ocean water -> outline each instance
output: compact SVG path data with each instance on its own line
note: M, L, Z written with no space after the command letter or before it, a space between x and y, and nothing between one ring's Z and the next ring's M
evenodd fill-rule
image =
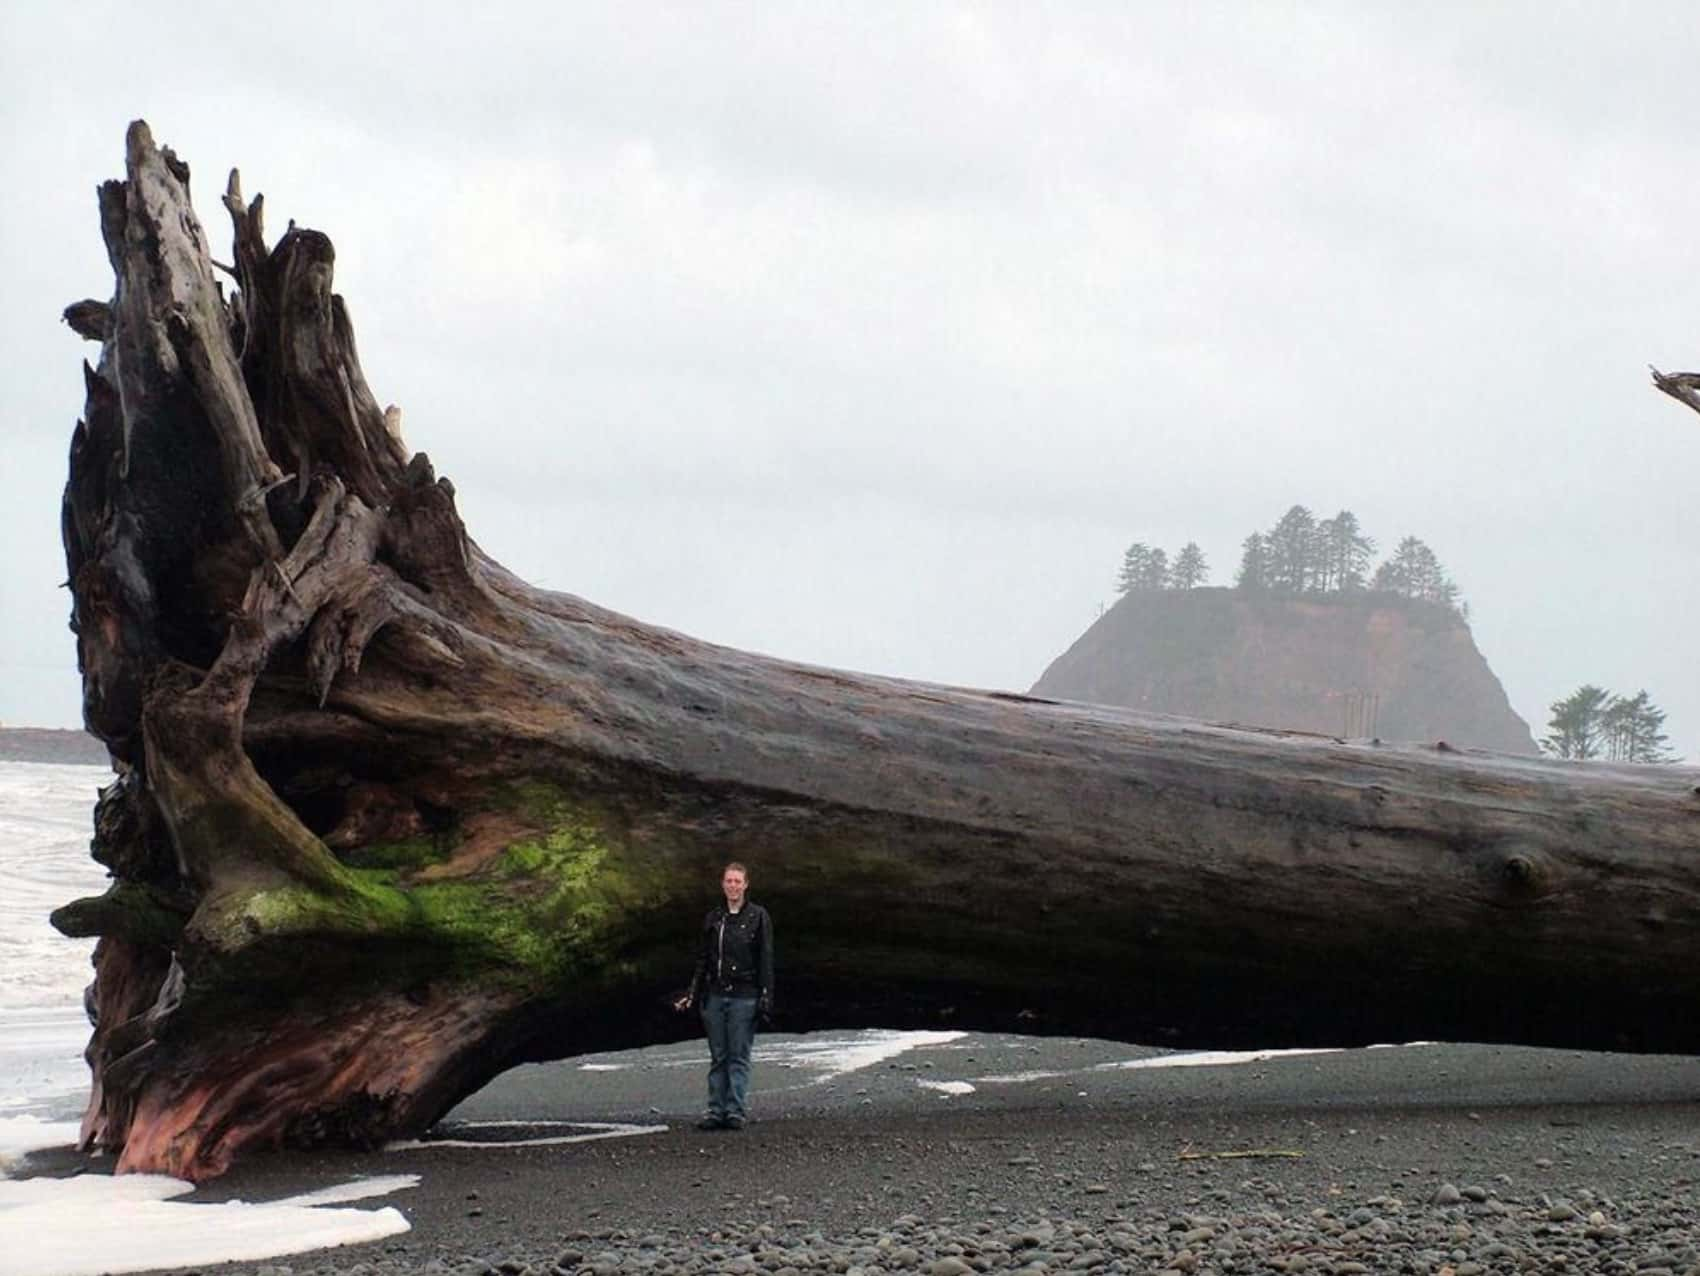
M0 1010L80 1007L83 990L92 975L89 963L94 941L67 939L53 930L46 919L51 909L80 896L100 893L107 886L107 872L89 856L93 808L100 787L112 781L112 773L103 767L0 761L0 943Z
M47 920L52 909L75 898L102 893L108 882L107 873L89 855L93 808L100 786L111 782L112 773L103 767L2 761L0 765L0 1116L27 1116L52 1122L80 1117L88 1089L88 1071L80 1055L90 1030L82 1008L83 990L92 977L93 940L71 940L55 932Z

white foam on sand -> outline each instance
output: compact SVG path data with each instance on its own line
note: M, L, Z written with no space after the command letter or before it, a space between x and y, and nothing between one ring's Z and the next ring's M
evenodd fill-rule
M1276 1058L1337 1053L1342 1052L1337 1048L1294 1048L1236 1052L1226 1051L1206 1051L1181 1053L1095 1065L1095 1071L1174 1067L1221 1066L1261 1062Z
M324 1207L328 1204L365 1198L415 1186L419 1177L407 1175L361 1180L273 1202L190 1203L176 1199L194 1191L192 1185L166 1176L85 1174L75 1178L0 1179L0 1261L0 1276L86 1276L263 1259L336 1246L378 1240L410 1230L407 1220L393 1206L372 1210Z
M920 1087L940 1092L941 1096L946 1097L970 1094L975 1092L976 1087L969 1082L957 1080L947 1081L919 1080L917 1083Z
M446 1130L486 1130L511 1132L513 1137L461 1139L446 1137L398 1141L385 1145L385 1151L392 1152L442 1148L464 1148L493 1150L578 1143L661 1133L669 1128L665 1125L641 1125L628 1123L521 1121L470 1121L446 1124ZM584 1133L551 1135L527 1134L527 1131L562 1128L578 1130Z
M961 1031L908 1031L875 1029L859 1031L852 1035L757 1039L752 1058L754 1064L819 1072L808 1084L820 1084L919 1048L961 1048L953 1044L968 1035ZM701 1068L709 1062L706 1054L699 1048L678 1057L653 1059L644 1067ZM599 1060L577 1064L578 1071L607 1072L623 1070L633 1065Z
M860 1033L853 1037L818 1040L803 1038L756 1049L755 1062L819 1071L821 1075L813 1079L812 1084L821 1084L894 1058L914 1049L943 1045L966 1036L962 1031L915 1031L873 1030Z
M1342 1048L1290 1048L1244 1051L1211 1051L1181 1052L1096 1064L1088 1068L1062 1071L1037 1070L978 1077L976 1081L981 1084L1019 1084L1082 1075L1086 1072L1116 1071L1184 1067L1208 1067L1242 1065L1289 1057L1342 1053ZM1367 1047L1371 1049L1405 1048L1401 1046L1388 1045ZM1428 1043L1415 1042L1408 1045L1420 1045Z
M80 1135L80 1122L46 1121L33 1113L0 1117L0 1180L28 1153L40 1149L63 1146L76 1143Z
M313 1207L351 1202L389 1194L417 1186L421 1177L413 1174L398 1174L362 1178L296 1195L274 1203L305 1207Z

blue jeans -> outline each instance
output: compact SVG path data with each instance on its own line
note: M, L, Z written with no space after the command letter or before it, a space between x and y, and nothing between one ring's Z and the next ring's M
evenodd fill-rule
M712 1118L744 1120L747 1116L746 1105L758 998L728 996L710 991L703 1004L702 1014L710 1049L711 1061L708 1077L708 1112Z

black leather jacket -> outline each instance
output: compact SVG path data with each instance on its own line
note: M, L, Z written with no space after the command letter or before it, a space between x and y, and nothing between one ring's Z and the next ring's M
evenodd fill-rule
M763 906L747 900L736 914L722 904L709 911L704 921L691 988L691 1003L699 1006L710 991L732 996L760 998L764 1009L772 1010L774 984L774 952L772 920Z

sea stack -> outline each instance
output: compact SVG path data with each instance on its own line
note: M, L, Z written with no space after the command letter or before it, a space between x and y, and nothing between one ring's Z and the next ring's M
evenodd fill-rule
M1364 591L1314 596L1201 588L1128 592L1046 669L1031 691L1038 696L1128 707L1219 722L1307 731L1336 736L1436 742L1528 755L1539 752L1527 724L1512 710L1505 692L1475 643L1465 619L1453 608L1387 593Z

